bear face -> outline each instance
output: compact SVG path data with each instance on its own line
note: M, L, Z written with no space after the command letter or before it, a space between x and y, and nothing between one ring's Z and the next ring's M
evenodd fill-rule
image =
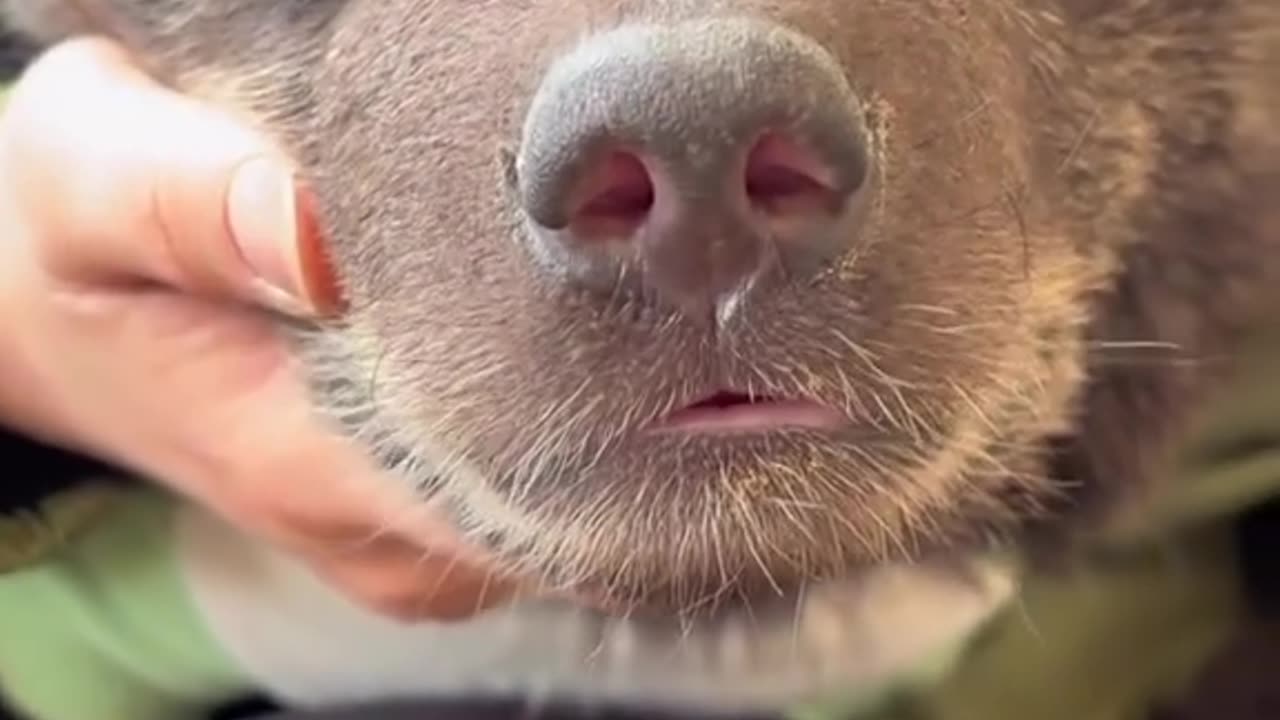
M460 527L511 565L624 610L683 614L792 593L822 582L852 583L903 562L929 568L1073 532L1139 502L1167 443L1183 429L1199 397L1230 371L1229 351L1275 298L1277 226L1276 64L1280 10L1263 0L1227 0L1192 8L1170 0L1066 0L430 2L426 1L10 2L10 10L55 37L77 29L108 32L136 49L144 62L176 87L225 106L286 141L315 195L349 311L339 320L296 331L298 354L312 375L316 401L400 477L446 503Z
M1061 424L1080 375L1082 300L1109 260L1066 242L1071 230L1023 189L1065 153L1031 130L1045 102L1033 76L1055 63L1034 17L994 6L916 8L729 4L586 6L576 21L512 9L488 16L471 5L416 6L412 23L385 7L354 8L333 27L313 88L314 156L314 176L351 306L343 327L306 346L323 380L343 390L355 433L374 428L375 444L452 500L459 522L526 569L630 606L652 604L685 610L712 597L734 599L937 547L979 542L998 524L1056 491L1036 465L1034 441ZM781 162L832 175L777 201L800 204L771 211L734 195L750 182L752 142L770 131L785 139ZM587 219L554 205L572 205L575 181L604 196L631 192L652 205ZM892 58L909 35L922 47L918 63ZM363 74L405 77L353 92ZM639 160L637 187L611 161ZM847 193L828 214L822 192ZM474 57L470 48L499 47L511 50ZM842 32L853 27L881 28L876 36ZM764 425L731 428L733 415ZM411 53L361 51L374 44Z

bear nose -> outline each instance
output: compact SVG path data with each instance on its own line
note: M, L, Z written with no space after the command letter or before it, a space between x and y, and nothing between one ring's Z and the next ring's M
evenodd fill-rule
M552 65L530 106L515 167L516 190L540 264L557 279L615 292L621 287L636 289L698 318L715 317L775 279L802 280L839 258L856 239L872 172L863 109L836 60L814 41L780 26L749 20L705 20L666 26L627 26L592 37Z

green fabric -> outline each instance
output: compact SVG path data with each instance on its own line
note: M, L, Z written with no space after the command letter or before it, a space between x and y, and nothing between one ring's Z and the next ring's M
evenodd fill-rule
M105 520L40 565L0 576L0 689L8 703L39 720L185 720L192 709L227 701L251 686L209 636L188 595L174 552L173 501L155 492L137 491L126 494Z
M1121 518L1106 539L1113 544L1129 544L1185 527L1228 519L1280 492L1280 327L1274 332L1257 338L1245 347L1238 380L1210 402L1193 425L1191 439L1175 458L1172 481L1128 518Z
M30 566L43 561L48 556L75 541L81 532L95 523L111 506L117 495L114 487L89 481L85 484L50 497L33 509L9 515L0 515L0 574ZM21 473L22 467L13 470Z
M839 704L792 713L794 720L1128 720L1146 720L1154 700L1173 700L1231 630L1240 608L1231 536L1224 528L1210 528L1184 536L1177 544L1147 546L1127 553L1101 553L1084 559L1073 571L1051 577L1029 577L1014 607L979 632L936 685L903 687L874 706Z
M1068 574L1027 577L1015 608L982 633L943 682L926 690L903 694L875 710L855 716L861 720L1144 720L1155 703L1173 702L1228 637L1243 610L1231 521L1241 512L1280 493L1280 384L1274 374L1280 366L1280 332L1257 338L1244 349L1244 362L1236 382L1211 402L1193 423L1191 439L1173 459L1167 482L1108 527L1082 554ZM831 707L821 720L851 717L842 707Z
M1156 701L1173 701L1207 659L1226 639L1240 608L1229 533L1215 530L1200 532L1175 546L1147 548L1128 557L1096 558L1089 565L1063 577L1032 579L1015 608L976 641L971 651L939 687L917 697L906 697L868 720L1144 720Z
M876 720L885 712L897 712L895 702L901 697L923 696L946 680L962 659L966 658L970 643L967 638L961 638L926 660L922 664L883 687L877 687L868 691L801 705L786 711L786 720Z

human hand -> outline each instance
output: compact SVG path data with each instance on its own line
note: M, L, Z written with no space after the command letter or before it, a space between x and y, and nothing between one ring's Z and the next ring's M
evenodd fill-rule
M479 553L462 546L455 533L407 489L381 476L366 457L312 414L297 368L260 308L298 315L339 312L341 300L327 266L305 188L293 180L290 163L268 140L229 115L167 90L133 68L123 50L101 39L64 42L37 61L12 91L0 122L0 353L0 421L34 436L104 457L171 486L247 531L298 554L327 579L370 607L399 618L460 618L511 597L515 584L493 577Z

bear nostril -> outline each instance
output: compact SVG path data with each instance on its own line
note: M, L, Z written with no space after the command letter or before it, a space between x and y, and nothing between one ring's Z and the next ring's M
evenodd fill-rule
M571 203L570 223L576 236L584 240L604 239L630 236L646 221L655 201L655 189L652 177L642 160L635 154L620 149L611 152L585 173L579 182L575 198Z
M747 156L744 181L747 199L753 208L773 216L816 213L838 213L842 208L845 195L838 190L831 170L814 154L781 133L768 131L759 138Z

